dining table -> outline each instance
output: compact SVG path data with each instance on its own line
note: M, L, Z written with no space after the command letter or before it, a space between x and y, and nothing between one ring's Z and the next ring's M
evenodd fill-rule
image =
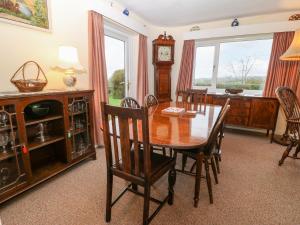
M148 112L149 118L149 134L150 144L154 146L158 146L175 149L196 149L200 148L205 145L221 111L222 107L218 105L212 105L206 104L199 110L194 114L186 113L193 108L192 107L191 104L180 102L165 102L149 108ZM164 113L163 110L170 107L184 108L186 112L181 113L177 115L173 115Z

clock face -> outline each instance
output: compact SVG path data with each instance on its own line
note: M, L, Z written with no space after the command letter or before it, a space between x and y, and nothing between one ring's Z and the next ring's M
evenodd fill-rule
M158 46L158 61L171 61L171 46Z

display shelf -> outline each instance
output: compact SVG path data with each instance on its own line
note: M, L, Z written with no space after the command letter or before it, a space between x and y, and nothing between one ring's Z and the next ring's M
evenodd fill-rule
M33 119L29 120L26 122L26 126L34 125L37 124L51 121L56 120L63 119L63 116L61 115L50 115L52 116L48 116L42 119L35 119L35 120Z
M46 142L34 141L28 144L28 147L29 151L30 151L46 146L60 141L65 139L65 137L63 136L54 136L50 137L48 140L44 141Z

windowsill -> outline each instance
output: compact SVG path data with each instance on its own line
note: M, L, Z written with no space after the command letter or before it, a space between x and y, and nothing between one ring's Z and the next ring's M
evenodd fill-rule
M194 89L204 89L208 88L208 94L223 95L227 95L229 94L225 93L225 89L212 89L211 87L207 87L203 86L204 87L196 86L191 87ZM238 94L232 94L233 96L237 95L238 97L238 95L243 96L248 96L252 97L250 96L257 97L263 97L263 91L261 90L262 91L248 90L244 90L242 93ZM229 95L231 95L230 93Z

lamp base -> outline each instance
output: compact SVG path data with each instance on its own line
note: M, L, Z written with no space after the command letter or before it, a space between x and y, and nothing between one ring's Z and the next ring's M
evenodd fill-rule
M67 86L67 90L76 90L75 86L77 81L77 78L73 75L69 74L65 74L64 78L63 76L63 81L66 86Z

